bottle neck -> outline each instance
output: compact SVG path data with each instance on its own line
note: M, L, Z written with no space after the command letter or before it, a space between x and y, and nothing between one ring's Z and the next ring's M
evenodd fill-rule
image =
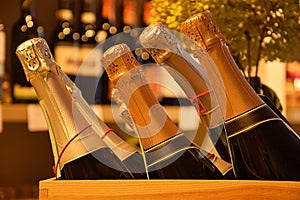
M59 0L59 3L58 8L56 12L56 17L61 21L72 21L74 16L73 17L74 4L73 0Z
M22 20L26 23L28 23L28 21L32 21L33 19L33 10L31 0L23 0L21 3L21 14Z
M137 26L137 1L135 0L124 0L123 2L122 17L123 21L122 26L122 31L127 32L131 30L131 28L133 28Z
M39 25L35 18L34 19L34 14L33 10L34 10L32 5L31 0L23 0L21 6L21 18L18 22L18 26L22 26L20 28L22 32L26 32L29 31L33 34L30 37L30 38L35 37L44 37L44 30L43 26Z
M95 21L93 19L95 18L95 14L93 13L83 13L82 15L82 19L85 18L89 18L91 19L86 19L82 20L83 31L81 37L81 41L83 42L87 42L89 41L93 43L96 42L95 39L96 32L96 28Z
M174 53L168 53L164 62L173 69L189 81L190 85L186 86L183 81L181 81L180 76L175 74L173 76L174 80L179 83L185 93L187 97L195 107L204 124L209 125L211 118L211 114L218 106L216 101L213 97L212 90L208 84L208 80L200 74L194 66L183 55L179 55ZM171 74L173 72L167 69ZM193 92L189 91L192 89ZM193 74L193 76L190 75Z
M182 30L185 34L191 38L203 48L207 51L214 62L220 73L224 85L226 97L226 109L225 120L235 117L264 103L249 84L242 74L235 62L232 56L226 43L226 40L220 31L218 27L213 21L211 17L209 12L203 12L192 16L185 21L182 25Z
M82 31L81 38L82 42L90 42L95 43L96 27L96 5L94 0L84 0L83 11L81 14Z
M142 74L141 69L137 67L129 72L123 77L117 81L116 86L119 92L122 97L123 102L126 104L134 122L143 148L145 150L149 149L162 143L175 136L180 132L177 127L168 116L155 97L149 85L145 83L145 79Z
M96 40L98 43L107 39L107 38L116 34L118 30L115 24L115 7L114 0L99 0L97 5L96 12L97 17L96 20L96 27L97 29Z
M264 103L255 92L244 77L242 75L238 67L233 59L227 46L224 41L218 40L214 40L214 42L210 43L207 47L208 52L214 61L220 72L224 85L226 92L227 109L226 116L225 120L232 118L241 114Z
M33 13L32 4L32 0L22 0L21 3L21 8L22 16L28 15L32 15Z

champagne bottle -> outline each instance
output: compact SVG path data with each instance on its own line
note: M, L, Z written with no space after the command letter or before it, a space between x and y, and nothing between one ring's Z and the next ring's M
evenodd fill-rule
M102 59L102 65L105 67L110 79L114 84L119 96L127 107L130 114L135 125L137 133L139 137L142 150L145 154L147 168L150 178L153 173L161 178L182 178L186 179L215 178L224 178L219 171L204 155L199 148L191 144L191 143L172 121L157 100L145 79L143 75L143 70L128 46L123 43L118 45L113 46L104 53Z
M37 98L33 88L32 88L30 83L26 81L26 78L23 70L21 64L15 54L15 51L18 45L28 39L36 37L44 37L44 28L41 26L39 24L34 16L33 4L32 0L21 0L21 13L20 18L16 21L12 27L11 35L13 36L11 43L12 50L11 55L11 67L9 73L11 75L10 79L11 81L11 85L12 99L14 103L28 103L37 102Z
M220 159L215 160L215 164L223 174L233 178L233 173L231 165L231 158L228 150L228 146L226 134L224 130L224 124L223 113L219 105L222 104L216 96L216 92L222 92L222 90L216 90L211 86L210 82L213 81L219 82L219 78L210 76L210 81L203 70L189 55L182 47L178 40L173 33L166 29L161 23L157 22L150 25L146 28L144 30L140 36L140 42L145 49L147 50L157 63L162 64L175 80L182 88L186 94L188 99L191 99L193 104L195 107L201 120L196 137L194 140L197 145L201 146L207 132L208 133L214 144ZM214 154L214 148L213 146L210 152Z
M210 15L208 11L192 16L182 24L182 31L205 49L209 54L218 68L223 79L226 93L227 108L225 123L229 146L232 155L234 170L237 178L246 179L263 179L286 180L300 180L300 174L299 170L300 166L300 139L298 135L267 105L260 98L242 75L239 70L231 55L225 39Z
M27 78L33 86L39 98L39 102L44 113L49 129L53 153L55 159L57 172L62 172L60 176L65 179L117 179L124 178L128 179L137 178L147 178L145 171L144 161L136 149L131 146L114 133L105 123L98 118L82 96L80 91L76 86L60 68L53 58L51 53L45 40L40 38L34 38L23 43L18 47L16 53L21 61Z

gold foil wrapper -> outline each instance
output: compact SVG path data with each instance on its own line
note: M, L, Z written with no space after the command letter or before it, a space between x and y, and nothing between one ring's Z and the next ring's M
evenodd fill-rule
M216 39L219 40L226 42L225 38L224 37L215 23L212 18L209 11L204 11L206 12L199 13L194 15L190 17L184 22L182 24L182 32L189 37L199 44L205 49L207 49Z
M46 41L42 38L35 38L28 40L19 45L16 50L16 53L23 67L27 80L30 80L30 76L32 73L39 72L40 74L44 74L50 71L50 66L54 66L53 65L57 66Z
M136 66L140 65L136 59L135 58L130 49L126 44L122 43L111 47L104 53L101 61L103 66L105 67L107 73L110 80L115 84L119 79L121 77L128 71Z

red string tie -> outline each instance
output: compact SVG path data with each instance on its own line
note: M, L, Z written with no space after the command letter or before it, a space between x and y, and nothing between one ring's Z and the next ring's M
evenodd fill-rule
M200 115L204 113L205 111L204 107L199 103L198 102L198 98L199 98L210 93L211 91L212 90L207 90L207 91L200 93L191 98L189 98L190 102L197 108L198 115Z
M73 141L82 133L87 129L92 126L91 124L87 126L81 130L70 139L64 147L60 153L56 164L54 164L56 165L52 167L53 172L57 180L57 169L62 156L66 149L70 144Z
M103 135L102 137L101 135L101 139L103 139L112 131L114 130L111 128L107 130Z

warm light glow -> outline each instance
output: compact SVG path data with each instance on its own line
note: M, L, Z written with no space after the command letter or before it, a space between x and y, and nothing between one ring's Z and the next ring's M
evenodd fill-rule
M98 31L98 32L95 38L98 43L105 40L106 39L108 35L107 32L102 30L103 31Z
M85 34L83 36L82 34L81 40L85 42L89 39L88 38Z
M148 60L150 56L149 56L148 52L143 52L141 56L143 60Z
M114 26L112 26L112 28L111 26L109 30L110 34L112 34L112 35L117 33L117 28Z
M27 25L29 28L33 27L34 23L33 21L29 21L28 20Z
M73 39L76 40L78 40L80 38L80 34L78 33L74 33L73 35Z
M296 91L300 91L300 78L295 78L294 81L294 87Z
M27 15L25 18L25 20L28 24L29 21L32 21L32 16L31 15Z
M59 40L60 39L62 39L66 36L62 33L64 32L60 32L58 35Z
M103 29L105 30L109 30L110 26L110 24L108 23L104 23L102 26Z
M70 34L71 30L70 28L64 28L63 31L64 34L66 35Z
M26 25L22 25L24 26L21 26L21 31L24 32L27 30L27 26Z
M140 48L136 48L135 50L135 54L138 56L140 56L143 52L144 51Z
M123 32L127 33L130 32L131 28L130 26L124 26L123 28Z
M95 31L93 30L87 30L85 34L87 38L88 37L93 37L95 35Z

